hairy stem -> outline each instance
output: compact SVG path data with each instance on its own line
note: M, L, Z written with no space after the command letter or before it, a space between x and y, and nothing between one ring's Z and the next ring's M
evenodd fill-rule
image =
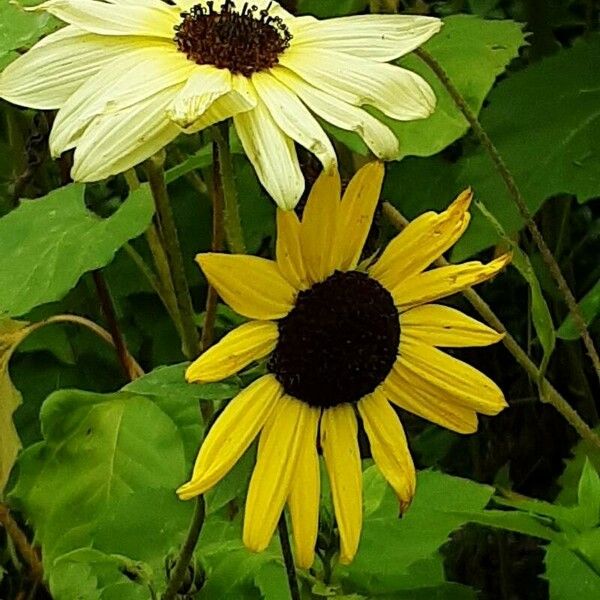
M300 591L292 552L290 544L285 512L282 512L278 526L278 532L281 545L282 553L284 560L290 593L292 600L301 600Z
M182 348L184 355L191 360L197 356L199 349L199 337L194 318L194 311L185 272L184 262L180 247L177 230L167 190L164 171L164 154L162 153L153 157L146 162L148 177L157 212L162 240L163 240L180 316L181 320Z
M235 185L235 177L231 152L229 147L228 130L222 132L219 125L215 125L211 131L213 138L217 145L219 169L218 170L219 184L222 190L224 205L224 226L227 243L230 250L233 254L246 254L246 249L241 221L237 191Z
M120 328L114 303L105 279L101 272L96 269L92 274L98 297L100 301L102 312L106 320L113 344L117 352L119 362L126 378L131 381L137 378L138 375L130 360L130 354L126 346L125 340Z
M422 49L418 49L414 52L429 66L444 86L457 106L468 122L479 141L492 160L497 171L503 180L511 197L526 225L547 267L555 281L580 333L589 356L600 380L600 359L588 330L583 316L575 298L558 264L534 220L532 215L512 174L497 149L480 123L477 117L445 71L432 55Z
M186 538L180 552L174 568L170 575L169 581L166 589L160 600L174 600L176 597L185 577L203 526L205 515L205 502L203 496L199 496L196 501L193 515Z
M504 325L486 302L472 288L467 288L462 293L471 304L490 326L496 330L505 334L502 342L510 353L534 381L538 383L542 401L550 404L564 417L583 439L587 440L600 450L600 438L583 420L576 411L551 384L546 378L542 376L540 370L506 329ZM386 202L383 207L384 214L396 229L401 230L405 228L409 222L399 211L390 204ZM434 262L438 267L446 266L450 264L443 257Z

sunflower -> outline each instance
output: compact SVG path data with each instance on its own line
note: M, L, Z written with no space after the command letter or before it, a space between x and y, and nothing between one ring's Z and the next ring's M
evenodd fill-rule
M70 25L48 36L7 67L0 76L0 96L14 103L39 109L59 109L50 137L51 152L55 156L75 147L73 179L92 182L123 171L143 161L173 140L180 132L193 133L232 116L237 134L264 187L282 208L293 208L305 189L294 141L316 155L329 173L336 168L336 153L317 118L343 129L357 132L377 157L386 160L399 156L398 141L393 132L361 107L368 104L396 120L423 119L432 113L436 101L430 86L417 74L387 63L415 49L439 30L442 21L425 16L363 15L320 21L310 16L294 17L275 2L264 0L175 0L175 6L159 0L50 0L32 9L46 11Z
M301 221L294 212L278 211L276 261L256 257L207 253L196 257L203 271L225 302L251 320L231 332L190 366L185 377L191 382L213 382L231 376L253 362L268 357L267 372L234 398L219 416L202 445L190 481L177 490L181 499L189 499L212 488L232 467L260 433L257 460L247 494L243 534L244 543L250 550L261 551L268 545L285 504L290 508L297 562L303 568L312 565L318 525L320 487L318 449L319 441L327 468L341 543L340 561L349 563L357 551L362 523L361 462L357 437L359 416L368 437L374 461L395 492L404 511L415 493L415 471L401 422L390 403L454 431L468 434L477 430L477 412L494 416L506 406L502 391L480 371L441 351L437 347L485 346L499 341L503 335L454 309L431 303L492 277L508 263L508 254L487 264L473 262L424 270L458 240L469 224L470 191L462 193L444 213L425 212L396 237L373 264L359 262L376 207L384 173L383 164L375 162L363 167L352 179L340 202L341 186L338 174L322 174L312 189Z

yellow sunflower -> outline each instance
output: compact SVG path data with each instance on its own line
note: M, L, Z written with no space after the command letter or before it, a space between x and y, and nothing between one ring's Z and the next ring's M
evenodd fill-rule
M357 552L362 524L361 463L357 438L359 415L370 442L373 459L396 493L403 509L408 506L415 492L415 471L401 422L390 403L459 433L473 433L477 428L477 412L493 416L507 406L501 391L490 379L472 367L438 349L444 347L485 346L499 341L503 335L454 309L433 302L493 277L509 262L508 254L485 265L477 261L425 270L460 238L469 223L470 191L462 193L444 213L425 212L396 237L373 264L358 264L378 200L384 173L382 163L371 163L356 173L341 200L340 176L323 174L312 189L301 222L294 212L278 211L276 262L258 257L207 253L196 257L209 282L235 311L251 319L224 337L190 366L186 378L191 382L213 382L231 376L252 362L268 356L267 373L254 382L229 403L209 432L201 448L190 481L177 490L181 499L189 499L212 488L231 468L260 433L257 460L248 490L243 533L244 544L256 552L267 547L286 502L290 510L298 566L312 565L318 526L320 484L319 479L318 438L328 471L341 543L340 561L349 563Z
M59 109L49 140L53 156L75 147L73 179L83 181L95 181L123 171L143 161L184 132L193 133L232 116L238 136L264 187L282 208L293 208L305 189L294 141L315 154L329 173L336 168L336 155L332 144L315 116L340 128L357 132L377 157L386 160L398 157L398 141L393 132L361 107L368 104L397 120L425 119L434 109L436 99L430 87L419 75L387 63L415 49L439 30L442 21L425 16L364 15L320 21L310 16L294 17L276 2L265 0L175 0L174 5L158 0L50 0L32 9L50 12L69 25L41 41L0 73L0 96L14 103L39 109Z

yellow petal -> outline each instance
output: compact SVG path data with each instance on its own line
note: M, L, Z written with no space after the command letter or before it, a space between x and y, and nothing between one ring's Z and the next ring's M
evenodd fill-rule
M454 398L455 402L469 409L488 415L495 415L507 406L503 393L493 381L473 367L437 349L425 344L404 340L400 348L400 363L415 375L424 379L444 393Z
M401 408L431 422L461 434L468 434L477 431L477 416L474 410L468 409L455 403L452 396L445 393L422 378L415 376L412 372L405 368L401 361L398 361L382 385L383 392L389 400Z
M355 268L358 262L372 223L375 210L377 206L385 172L383 162L371 162L360 169L351 180L345 192L340 213L341 221L338 245L341 258L340 270L350 270Z
M296 471L293 477L288 502L292 523L296 565L301 568L309 568L313 562L319 522L320 479L319 461L317 451L318 411L316 416L304 430Z
M432 346L441 347L455 347L486 346L498 342L504 337L504 333L500 333L455 309L440 305L431 304L413 308L402 314L400 319L402 335L405 338L410 338Z
M467 189L450 206L447 210L439 214L429 212L422 215L410 224L388 244L380 259L370 268L370 274L389 289L402 283L406 279L421 272L438 258L460 238L469 224L470 216L468 212L472 197L471 189Z
M306 271L311 283L320 282L330 276L339 265L339 261L336 243L338 232L338 228L341 188L340 176L336 169L329 173L323 171L312 187L303 215L300 232L301 247Z
M218 253L199 254L196 259L208 280L215 288L223 300L234 310L240 314L252 319L269 320L283 318L291 309L295 299L296 291L283 277L274 261L252 256L218 254Z
M300 222L295 212L277 209L277 237L276 254L278 267L285 279L296 289L306 289L309 285L308 278L303 260L300 238Z
M275 347L278 337L278 328L275 323L267 321L253 321L242 325L229 333L216 344L210 348L188 367L186 374L187 382L213 382L222 380L236 373L252 362L260 359L269 354Z
M390 484L398 497L403 512L407 509L411 502L415 492L416 482L416 474L405 433L399 418L380 389L378 389L370 395L364 398L357 404L370 444L373 459L383 475Z
M243 542L251 550L257 552L264 550L269 544L289 493L291 484L303 444L307 436L307 430L314 430L319 415L319 411L296 399L284 396L267 422L260 438L256 465L249 486L244 519Z
M428 303L446 297L492 278L506 266L511 261L511 254L506 254L486 264L477 261L473 261L457 265L451 265L438 268L418 274L407 279L388 289L393 296L397 307L405 310L412 306Z
M177 490L179 497L185 501L207 491L225 476L247 449L264 425L284 391L273 375L267 375L255 381L230 402L211 428L202 445L195 464L191 480Z
M353 408L348 404L344 404L324 411L321 423L321 443L331 486L334 509L341 540L340 559L341 564L349 564L353 559L357 551L362 527L362 479L361 462L357 438L357 423Z

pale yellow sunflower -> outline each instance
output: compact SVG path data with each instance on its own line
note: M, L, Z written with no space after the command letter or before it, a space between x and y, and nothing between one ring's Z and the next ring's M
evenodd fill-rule
M402 425L390 403L456 432L471 433L477 429L477 412L494 416L507 405L497 385L474 368L438 349L444 347L484 346L500 341L502 335L453 308L431 303L495 276L508 262L508 254L486 264L477 261L425 270L460 238L469 223L470 192L465 192L443 213L427 212L416 219L388 245L376 262L358 264L378 200L384 172L382 163L372 163L359 170L341 199L340 176L323 174L312 189L301 222L294 212L278 211L276 261L250 256L205 253L196 257L208 280L231 308L252 320L231 332L190 366L186 378L191 382L214 382L233 375L251 363L268 357L266 373L229 402L203 442L190 480L177 491L183 500L208 491L227 473L259 434L258 454L247 496L243 535L244 544L253 551L263 550L269 543L286 502L291 515L297 564L303 568L312 565L318 526L320 486L318 448L319 438L330 481L334 508L341 541L340 561L348 563L357 552L362 524L361 462L357 438L359 416L369 439L373 459L398 496L402 508L407 508L415 492L415 471Z
M393 132L361 107L369 104L396 120L423 119L432 113L436 101L430 86L421 77L405 69L387 63L415 49L439 30L442 21L425 16L363 15L321 21L309 16L294 17L277 3L266 0L175 0L174 5L158 0L50 0L32 9L50 12L69 25L41 41L0 73L0 96L18 105L42 109L59 109L49 140L53 156L75 148L72 178L91 182L122 172L151 156L183 131L191 134L232 116L238 136L264 187L281 207L294 208L305 187L299 166L295 142L317 155L328 173L336 169L336 152L316 117L343 129L357 132L377 157L386 160L399 156L398 141Z

